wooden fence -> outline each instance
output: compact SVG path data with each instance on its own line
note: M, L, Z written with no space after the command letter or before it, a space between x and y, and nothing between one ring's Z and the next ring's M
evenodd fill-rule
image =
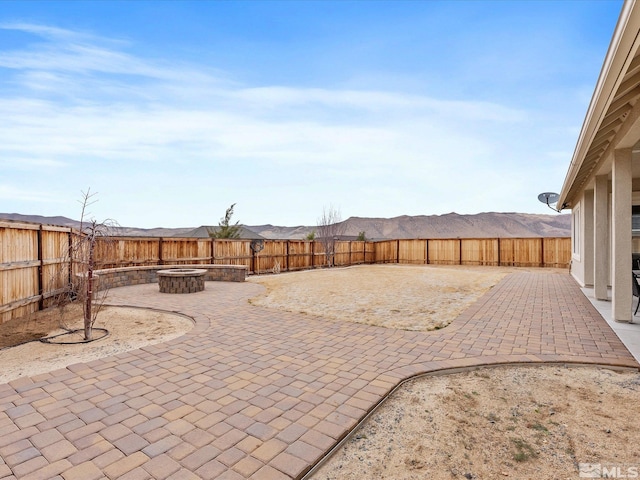
M97 268L106 268L151 265L218 264L246 265L250 273L256 274L302 270L327 266L322 242L301 240L264 240L262 251L252 251L250 240L142 237L106 237L100 239L96 247ZM336 246L334 260L335 266L382 263L546 267L568 268L571 256L570 238L555 238L423 239L409 239L377 241L339 241ZM70 228L0 221L0 323L32 313L48 306L50 299L65 288L80 266L69 261L69 252L75 233Z
M73 233L70 228L45 225L19 224L0 222L0 323L12 318L24 316L45 307L48 299L63 290L70 280L72 266L68 260L68 255Z
M456 239L422 239L388 240L375 242L375 263L424 264L449 265L515 266L520 267L547 267L568 268L571 260L570 241L569 237L551 238L504 238Z

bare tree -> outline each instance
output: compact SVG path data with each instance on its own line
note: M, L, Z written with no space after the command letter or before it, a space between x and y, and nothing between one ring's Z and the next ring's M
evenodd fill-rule
M96 247L100 238L109 236L110 228L117 225L112 219L99 223L93 218L87 219L88 215L87 208L95 202L93 198L96 194L87 189L82 195L80 202L82 206L79 231L72 236L68 251L64 256L66 266L56 273L57 278L51 281L60 284L61 276L68 276L67 286L54 300L54 304L60 309L61 325L69 334L77 331L66 327L64 316L67 305L74 301L81 302L83 310L83 330L85 342L93 340L93 328L98 314L104 303L108 292L107 288L98 288L97 279L94 273L96 269ZM102 240L107 246L109 240Z
M317 233L315 237L323 245L327 266L332 267L335 262L335 253L336 243L341 235L343 235L346 228L346 223L342 221L340 211L332 205L328 207L323 207L322 215L317 221Z

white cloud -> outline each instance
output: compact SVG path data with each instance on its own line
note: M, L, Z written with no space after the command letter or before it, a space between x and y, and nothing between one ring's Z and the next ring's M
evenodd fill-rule
M389 211L389 202L396 202L398 213L438 213L430 208L437 204L447 211L466 204L460 200L484 183L485 196L475 204L496 199L500 194L490 192L500 172L508 176L506 151L520 162L534 162L535 152L526 151L530 112L499 103L443 99L392 91L242 85L212 74L207 66L169 64L168 60L147 59L123 51L126 44L53 27L18 24L3 27L39 35L46 41L19 50L0 53L0 70L10 74L7 91L0 90L0 116L8 122L0 132L0 157L22 163L22 169L40 167L60 170L60 174L39 180L42 190L49 181L56 182L56 195L74 192L88 183L108 197L111 189L131 198L136 195L154 195L155 202L167 202L156 191L183 181L206 185L229 181L266 222L274 203L295 203L300 190L291 186L305 182L304 194L315 201L329 194L348 203ZM8 178L0 191L2 198L47 203L50 194L22 191L14 186L22 180ZM266 199L259 192L275 189L278 194ZM196 189L187 189L193 200L204 195ZM3 161L3 170L12 170L12 162ZM390 198L374 192L393 192ZM159 215L172 209L159 207ZM363 194L355 201L353 191Z
M15 185L0 184L0 199L23 202L30 202L34 203L43 202L59 202L59 200L56 196L44 191L29 189L23 189L13 186ZM6 212L9 213L16 213L14 212Z
M4 157L0 159L0 166L5 169L26 170L32 170L35 168L41 168L54 169L68 167L69 163L48 158L28 158L15 156L17 157Z
M525 117L524 112L511 108L489 102L469 101L448 101L401 93L376 91L332 90L313 88L299 89L288 87L259 87L240 90L234 93L234 97L249 102L254 105L263 107L280 108L289 105L311 105L315 104L344 109L349 108L361 109L370 114L381 113L385 114L396 111L406 111L420 113L433 113L448 117L462 118L468 120L488 120L498 122L507 122L522 121Z
M0 29L7 30L15 30L33 34L42 37L50 39L61 39L68 38L72 39L83 38L97 38L92 35L83 34L79 32L56 27L51 26L34 24L23 22L4 22L0 24Z

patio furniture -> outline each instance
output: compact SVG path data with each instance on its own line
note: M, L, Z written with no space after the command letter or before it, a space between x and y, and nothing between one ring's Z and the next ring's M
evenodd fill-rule
M634 317L637 313L638 309L640 306L640 285L638 282L638 275L632 272L632 293L634 297L638 297L638 302L636 308L634 312Z

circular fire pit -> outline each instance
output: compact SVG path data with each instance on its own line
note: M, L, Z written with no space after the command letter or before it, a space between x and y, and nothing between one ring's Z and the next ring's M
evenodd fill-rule
M203 291L205 287L205 275L208 271L204 269L183 269L178 268L174 269L160 270L157 273L160 293L175 293L179 294L186 293L193 293Z

